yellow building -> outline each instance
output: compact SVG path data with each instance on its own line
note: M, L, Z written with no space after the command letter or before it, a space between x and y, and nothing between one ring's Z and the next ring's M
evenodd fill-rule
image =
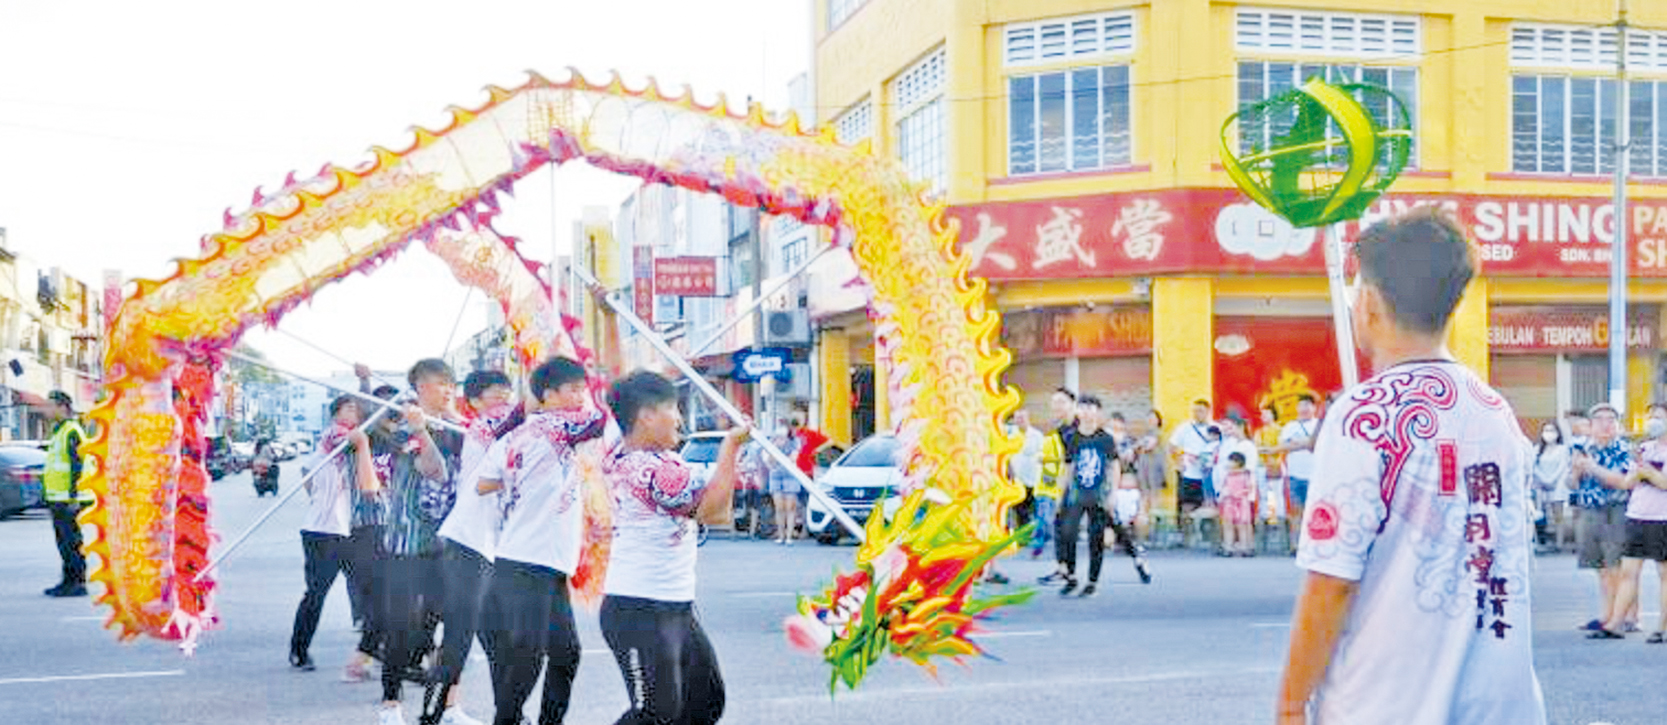
M1452 208L1480 245L1485 267L1458 312L1452 344L1460 359L1492 378L1526 420L1541 420L1606 398L1607 274L1613 212L1609 202L1613 126L1614 4L1608 0L1288 0L1267 4L1203 0L1155 0L1146 3L1066 0L815 0L815 106L846 142L868 139L946 195L978 274L988 277L1017 361L1007 380L1027 392L1027 407L1045 414L1045 393L1058 386L1099 393L1121 412L1141 419L1149 406L1178 421L1194 399L1210 399L1218 411L1272 404L1286 410L1300 392L1329 393L1338 384L1321 250L1312 232L1293 231L1234 192L1216 154L1223 121L1243 103L1262 100L1314 75L1389 87L1411 112L1417 134L1412 164L1391 193L1368 213L1367 221L1426 202ZM1658 392L1662 302L1667 301L1667 31L1667 3L1634 3L1629 57L1633 143L1629 249L1633 322L1627 396L1634 415ZM821 346L824 428L843 431L853 415L845 388L854 368L884 367L860 313L825 318ZM877 384L874 416L887 427L883 384ZM1277 134L1267 126L1241 129L1240 134Z

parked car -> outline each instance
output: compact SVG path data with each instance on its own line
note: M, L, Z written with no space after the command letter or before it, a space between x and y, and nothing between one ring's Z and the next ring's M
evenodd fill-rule
M877 435L863 440L835 461L814 483L835 500L859 523L865 523L879 501L890 498L895 499L904 476L901 464L896 460L899 447L898 439L889 435ZM815 497L810 497L806 506L806 529L818 542L828 545L837 544L847 533L824 504Z
M13 441L0 446L0 519L34 508L45 507L42 485L42 478L46 453L37 445L38 441Z

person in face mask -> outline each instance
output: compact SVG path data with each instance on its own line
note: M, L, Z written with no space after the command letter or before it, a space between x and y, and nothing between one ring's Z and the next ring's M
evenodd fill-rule
M1588 635L1588 639L1613 640L1624 638L1627 621L1625 614L1638 604L1640 575L1645 561L1654 561L1663 584L1667 586L1667 471L1667 409L1658 404L1651 406L1645 426L1645 440L1639 448L1640 463L1627 474L1623 487L1632 491L1626 507L1625 536L1616 595L1616 603L1610 620L1599 630ZM1667 588L1664 588L1662 614L1656 630L1645 641L1650 644L1667 644Z
M1542 426L1533 469L1533 493L1541 515L1535 522L1540 553L1561 551L1567 532L1563 522L1569 493L1568 482L1571 465L1570 454L1560 427L1556 421L1548 421Z

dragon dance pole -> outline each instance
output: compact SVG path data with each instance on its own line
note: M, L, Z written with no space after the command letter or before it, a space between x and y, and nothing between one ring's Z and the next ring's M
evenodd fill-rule
M348 447L349 443L345 440L333 449L288 492L276 501L207 564L205 568L194 577L194 581L200 582L235 552L263 525L292 499L315 476ZM392 407L386 407L367 417L355 430L363 431Z
M228 357L331 390L336 392L345 394L378 407L397 409L397 405L390 402L362 392L341 387L313 378L276 367L266 362L232 351L223 353ZM425 419L430 423L457 433L467 434L467 429L452 422L443 419L425 415Z
M698 358L722 339L725 334L745 320L753 318L751 314L795 278L807 271L822 256L835 248L831 244L822 247L818 252L796 267L785 274L768 288L764 290L744 308L737 310L731 318L707 339L695 347L689 354L689 358Z
M684 357L678 354L646 323L635 315L630 306L619 301L613 292L604 288L590 272L575 264L572 272L597 293L601 300L648 342L664 358L681 372L692 385L733 421L741 421L746 418L739 410L696 371ZM865 539L864 529L842 507L799 469L796 462L774 445L757 425L749 425L749 432L759 443L763 451L798 480L807 492L829 509L836 520L861 542Z
M1327 272L1342 385L1345 392L1359 383L1359 370L1354 339L1348 287L1345 278L1345 266L1346 252L1336 224L1323 224L1320 228Z

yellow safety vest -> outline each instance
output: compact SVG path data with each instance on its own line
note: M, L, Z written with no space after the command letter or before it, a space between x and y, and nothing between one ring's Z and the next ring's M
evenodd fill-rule
M88 436L75 419L66 419L55 428L48 448L43 473L43 497L49 502L69 502L72 485L71 450L76 449ZM76 498L84 503L94 502L94 493L88 489L78 489Z
M1035 490L1035 496L1053 499L1059 499L1061 494L1060 476L1063 471L1065 454L1063 442L1057 431L1048 433L1045 439L1041 458L1042 480Z

